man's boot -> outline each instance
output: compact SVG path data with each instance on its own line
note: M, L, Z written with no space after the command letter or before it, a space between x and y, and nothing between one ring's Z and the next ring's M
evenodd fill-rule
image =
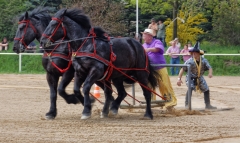
M209 90L208 90L204 92L204 96L205 106L206 104L205 109L217 109L217 107L212 106L210 103L210 99Z

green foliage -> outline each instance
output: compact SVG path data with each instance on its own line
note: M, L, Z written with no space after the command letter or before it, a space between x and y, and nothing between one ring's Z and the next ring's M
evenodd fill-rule
M240 22L239 24L240 18L240 9L239 11L240 2L236 0L229 0L227 1L223 1L218 4L214 9L213 24L213 34L217 41L224 45L239 45L240 43L239 36L240 38Z
M115 36L124 35L127 31L125 24L123 19L125 14L124 7L123 3L121 3L116 1L102 0L90 0L92 1L86 0L64 0L64 5L71 8L75 7L82 8L87 15L89 15L90 18L93 26L99 26L101 27L110 34L112 35L110 36Z
M179 10L179 14L178 17L185 20L184 24L181 20L177 19L178 23L178 33L177 37L178 37L180 42L184 44L185 44L189 41L195 43L198 38L199 35L204 33L204 32L201 28L197 27L202 23L207 22L207 19L203 17L203 15L199 13L199 14L193 16L190 14L184 15L187 14ZM169 43L173 38L173 31L172 33L173 26L172 21L171 19L167 19L164 23L166 26L167 24L166 33L166 42Z
M0 24L0 38L7 37L9 39L13 39L14 36L16 31L17 20L18 14L22 12L26 9L27 5L25 3L26 0L1 0L0 3L0 15L1 19Z

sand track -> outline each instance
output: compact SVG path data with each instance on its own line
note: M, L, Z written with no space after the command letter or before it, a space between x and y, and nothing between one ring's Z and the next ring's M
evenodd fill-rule
M209 111L200 112L195 110L204 108L203 95L193 94L192 101L194 111L189 111L183 110L184 104L184 96L186 92L186 86L176 87L176 77L171 77L172 84L178 99L178 105L175 111L170 113L163 109L159 108L153 108L154 120L143 120L144 109L134 109L130 110L124 109L119 109L119 114L116 118L111 117L106 119L100 119L99 116L102 108L102 104L96 103L93 108L92 117L88 120L80 120L81 114L83 108L81 104L73 105L68 105L59 95L57 100L58 114L55 120L45 120L45 114L49 109L49 89L44 75L26 75L0 74L0 142L7 143L19 142L24 143L32 142L42 143L57 142L61 143L66 142L115 142L159 142L163 143L168 142L198 142L211 143L240 142L240 126L239 122L240 116L240 88L240 77L215 77L211 79L205 77L210 87L212 103L220 108L231 107L235 107L235 110L213 112ZM143 100L139 86L136 86L136 94L140 100ZM73 86L71 82L66 92L72 93ZM131 86L126 89L131 93ZM125 98L130 102L131 98ZM100 100L104 99L102 94Z

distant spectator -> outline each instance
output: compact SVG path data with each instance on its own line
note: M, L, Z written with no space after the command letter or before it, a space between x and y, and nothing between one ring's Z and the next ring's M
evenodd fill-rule
M184 54L183 57L183 61L186 62L190 57L191 59L191 53L190 55L189 51L187 43L185 46L184 44L184 49L181 50L180 54Z
M34 41L32 41L27 47L27 53L35 53L36 51L36 45Z
M193 47L191 42L188 42L188 50L192 49Z
M155 19L153 18L152 17L151 22L148 27L148 29L152 29L153 31L153 38L156 38L156 36L158 28L158 24L157 24Z
M161 21L163 20L159 20L158 25L157 39L159 39L164 45L164 47L166 47L165 38L165 24Z
M174 41L176 42L176 46L179 48L181 48L181 44L178 39L179 38L175 38Z
M8 48L8 42L6 37L4 37L2 42L0 44L0 51L7 50Z
M179 48L176 44L176 41L174 40L170 42L171 46L167 49L166 54L167 54L171 57L170 62L170 64L180 64L180 59L179 55L175 55L175 54L179 54L180 53L180 49ZM175 67L176 69L176 71L174 71L174 67L173 67L170 68L171 72L171 75L178 75L179 69L178 67Z

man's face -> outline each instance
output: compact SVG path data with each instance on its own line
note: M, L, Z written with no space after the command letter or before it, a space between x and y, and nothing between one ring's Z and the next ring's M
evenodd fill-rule
M151 43L153 37L149 34L143 33L143 39L145 43Z
M199 58L200 57L200 53L196 52L191 52L194 54L192 54L194 58Z

